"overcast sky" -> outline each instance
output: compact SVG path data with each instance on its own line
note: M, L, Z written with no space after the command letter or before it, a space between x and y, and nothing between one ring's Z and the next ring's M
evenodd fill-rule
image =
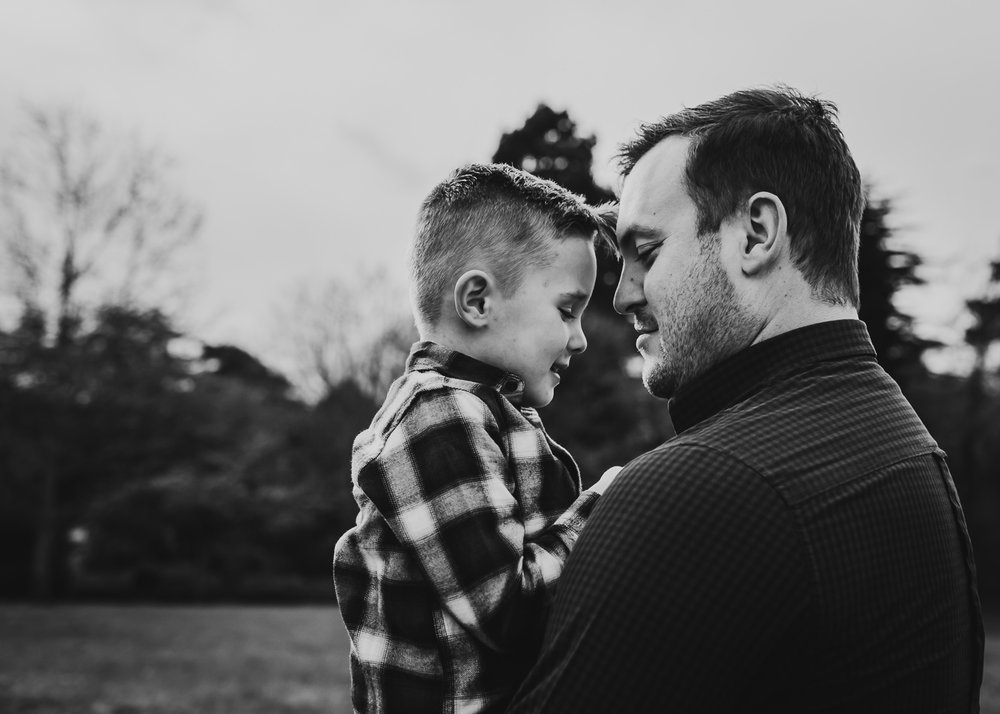
M1000 4L991 0L924 3L907 0L810 3L797 0L738 2L605 0L475 2L471 0L369 1L303 0L0 0L0 131L7 135L23 102L76 105L117 131L135 130L176 158L181 189L205 209L207 219L198 250L198 297L184 323L202 337L266 351L275 308L296 285L356 274L361 266L385 266L394 280L403 281L403 257L418 203L457 164L490 158L502 132L517 128L540 101L569 111L583 133L597 135L595 174L609 186L615 179L608 158L639 123L742 87L781 82L837 102L848 143L876 196L894 199L893 223L903 244L924 256L933 286L908 298L927 332L957 338L962 301L984 285L986 261L1000 254L1000 42Z

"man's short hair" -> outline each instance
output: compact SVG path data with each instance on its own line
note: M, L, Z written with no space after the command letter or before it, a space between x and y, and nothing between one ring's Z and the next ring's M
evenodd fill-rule
M449 294L463 272L476 268L486 269L496 278L501 294L508 295L517 290L528 266L544 267L552 258L551 241L576 236L593 241L607 229L593 209L579 196L554 183L505 164L470 164L455 171L431 191L420 208L410 259L414 311L418 324L433 325L440 319L443 295Z
M857 262L860 222L865 200L860 174L836 122L838 109L832 102L806 96L788 86L742 90L639 127L636 138L621 145L618 156L621 175L626 178L643 155L665 138L676 135L692 138L685 174L687 190L698 211L698 230L701 235L717 233L722 221L733 216L756 191L769 191L778 196L786 209L792 261L803 274L817 298L829 303L859 305Z

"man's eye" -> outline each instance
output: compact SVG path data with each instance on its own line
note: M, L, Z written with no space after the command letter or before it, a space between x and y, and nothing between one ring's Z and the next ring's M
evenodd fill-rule
M655 259L656 255L658 255L659 249L662 245L664 241L658 241L658 242L647 244L637 249L636 254L637 259L644 264L647 265L651 264Z

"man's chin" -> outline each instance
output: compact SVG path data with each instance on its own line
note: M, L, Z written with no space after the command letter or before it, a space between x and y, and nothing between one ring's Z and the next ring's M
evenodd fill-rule
M668 399L672 397L676 391L676 379L659 365L651 362L647 360L644 366L642 377L644 386L651 395L663 399Z

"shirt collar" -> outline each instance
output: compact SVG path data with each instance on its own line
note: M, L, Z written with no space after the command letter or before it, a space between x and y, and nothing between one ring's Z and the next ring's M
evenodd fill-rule
M875 362L876 357L866 326L862 321L850 319L818 323L786 332L745 349L715 365L678 390L669 403L670 416L676 431L680 433L741 400L772 379L820 361L852 357Z
M419 341L412 346L406 364L406 372L432 370L453 378L480 383L497 391L516 406L520 406L523 397L524 383L518 376L464 354L430 341Z

